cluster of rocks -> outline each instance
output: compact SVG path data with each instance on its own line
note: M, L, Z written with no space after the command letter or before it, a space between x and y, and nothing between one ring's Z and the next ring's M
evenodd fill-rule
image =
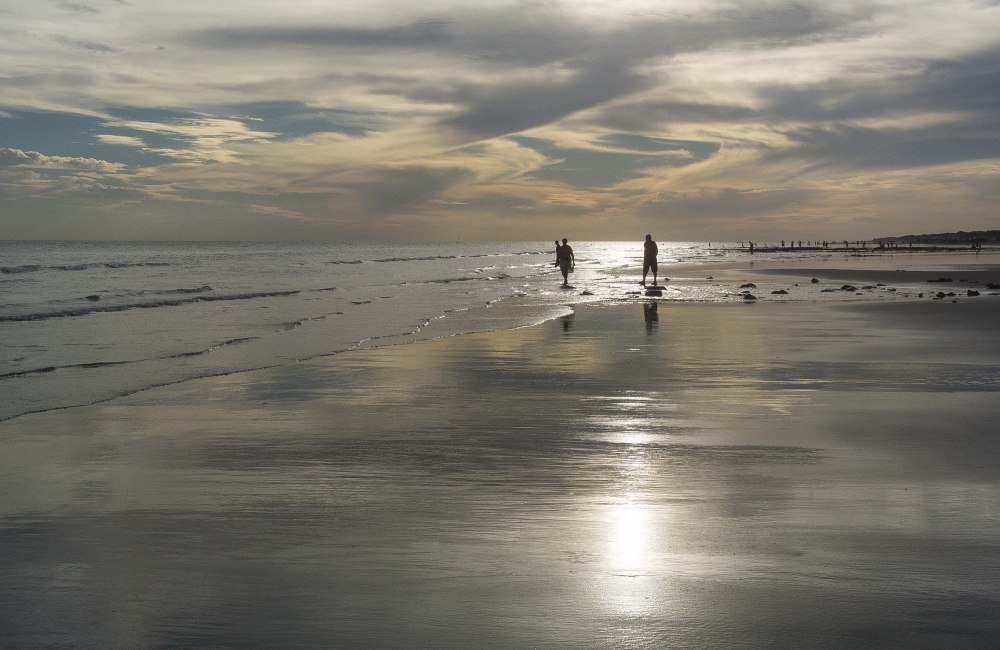
M860 291L865 290L871 291L882 287L888 292L896 292L897 288L886 288L886 284L878 283L874 285L867 285L860 288L850 284L845 284L838 288L825 288L820 291L824 293L841 291L846 292L852 292L856 295L865 295ZM739 286L741 296L747 301L753 301L759 299L748 290L756 289L757 285L752 282L748 282ZM936 299L953 298L958 295L954 292L939 292L931 296ZM934 279L928 279L927 283L952 283L955 279L948 277L941 277ZM788 295L790 291L783 289L778 289L770 292L774 295ZM971 288L966 293L967 297L981 296L979 291ZM988 283L985 288L993 290L1000 290L1000 283ZM979 283L979 280L967 280L960 277L959 282ZM821 281L813 276L809 282L816 285ZM925 294L919 293L916 297L923 298Z

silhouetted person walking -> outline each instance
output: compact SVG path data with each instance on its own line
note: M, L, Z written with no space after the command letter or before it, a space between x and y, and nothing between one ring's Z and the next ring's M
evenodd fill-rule
M568 286L568 274L572 271L575 266L575 257L572 249L568 244L568 239L562 238L562 245L557 248L557 261L561 272L564 278L563 286Z
M657 260L658 248L656 243L652 240L651 235L647 234L645 238L644 246L643 267L643 278L641 284L645 287L647 274L651 269L654 276L653 285L657 285Z

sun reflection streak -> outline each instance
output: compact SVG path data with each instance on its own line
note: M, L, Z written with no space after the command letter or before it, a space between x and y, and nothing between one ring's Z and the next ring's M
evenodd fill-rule
M612 539L610 557L613 569L617 572L627 574L639 574L648 569L649 539L649 513L647 508L632 501L630 494L624 502L613 506L611 510Z
M612 447L611 465L614 479L599 512L603 541L600 550L604 571L597 587L602 608L612 617L635 622L664 607L663 559L660 555L663 537L667 532L663 509L649 498L656 492L654 484L660 480L654 473L655 446L662 442L675 422L663 416L674 409L657 394L643 393L608 397L603 416L596 424L601 430L600 438Z

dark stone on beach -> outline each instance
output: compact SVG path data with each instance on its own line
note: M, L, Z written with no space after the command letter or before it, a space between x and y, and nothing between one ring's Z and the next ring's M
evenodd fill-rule
M898 290L895 288L890 288L886 290L890 292L895 292Z
M971 297L974 296L979 296L980 292L976 290L970 289L967 292L967 296Z
M943 282L952 282L953 280L954 279L950 278L941 277L937 279L928 279L927 281L928 283Z
M963 278L959 278L959 282L967 282L967 279Z
M771 292L773 294L777 294L781 295L788 294L788 291L781 289L780 290L776 290Z
M834 292L838 291L837 289L829 288L828 289L824 289L820 291L822 292Z
M100 300L100 296L95 294L91 295L87 295L85 299L89 301L98 301Z
M863 286L862 289L867 290L875 289L877 287L873 285L869 285L867 286Z
M755 284L751 282L752 283L746 283L738 287L742 289L747 288L756 288Z
M645 296L658 297L662 297L663 293L661 289L650 289L645 292Z
M819 281L819 280L815 277L811 279L811 283L815 284L820 282Z
M593 292L592 292L588 290L585 290L580 294L586 296L594 295Z
M874 286L878 287L882 287L887 286L883 283L878 283Z
M665 277L661 279L663 280L661 281L665 282L670 281L670 278L666 277Z
M935 297L937 299L942 299L947 295L943 292L938 292Z
M948 297L952 297L956 295L954 292L948 292L947 295Z
M711 280L714 279L713 276L709 276L705 279Z
M842 292L843 291L850 291L852 292L857 291L857 287L847 284L846 284L841 287Z
M919 293L918 296L919 298L923 298L924 296L924 294L923 293Z
M747 293L743 295L744 300L750 301L751 300L755 300L758 298L752 294L748 293Z
M987 283L986 288L990 290L995 290L1000 289L1000 284L994 283Z

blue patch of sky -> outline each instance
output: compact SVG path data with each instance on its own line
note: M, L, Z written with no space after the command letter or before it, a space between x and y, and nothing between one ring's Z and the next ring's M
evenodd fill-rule
M134 166L145 166L162 164L173 159L157 154L143 151L136 146L103 144L96 139L97 134L128 135L141 138L150 146L154 146L144 133L123 129L113 129L106 127L104 118L59 112L8 111L9 117L0 116L0 147L7 147L24 151L35 151L48 156L59 156L92 158Z
M145 122L160 124L210 117L232 119L245 123L250 130L280 134L274 140L285 140L322 132L332 132L361 137L375 126L370 116L344 111L310 108L298 102L260 102L221 107L209 114L158 108L114 107L105 112L112 119L70 113L39 111L6 111L6 116L0 113L0 146L29 151L36 151L44 155L93 158L136 167L159 165L178 161L173 157L150 151L134 145L102 142L96 137L101 134L128 136L141 139L149 149L183 150L189 148L191 140L162 133L134 129L116 124L116 120Z
M559 161L544 166L530 175L537 179L559 181L575 187L609 186L641 175L643 169L666 166L680 167L704 160L718 151L721 146L717 143L660 139L621 133L602 137L598 142L605 146L625 151L606 151L597 149L565 148L556 146L552 141L522 136L513 136L509 139Z

